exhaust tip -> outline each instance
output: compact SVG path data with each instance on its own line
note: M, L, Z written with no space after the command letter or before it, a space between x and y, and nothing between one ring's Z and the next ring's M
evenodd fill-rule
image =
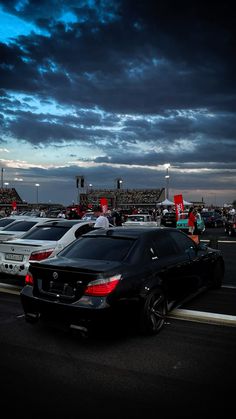
M71 323L70 328L73 329L80 331L84 333L87 333L88 332L88 328L87 328L83 326L72 324Z

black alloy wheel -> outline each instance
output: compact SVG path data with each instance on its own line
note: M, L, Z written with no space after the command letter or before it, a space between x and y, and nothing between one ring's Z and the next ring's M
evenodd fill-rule
M147 297L141 310L140 315L140 330L142 334L149 335L154 335L158 333L164 325L166 313L166 302L164 294L159 290L150 293Z

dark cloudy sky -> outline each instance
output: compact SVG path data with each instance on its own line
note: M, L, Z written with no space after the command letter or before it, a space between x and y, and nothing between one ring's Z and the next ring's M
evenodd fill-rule
M207 203L220 204L236 200L236 64L236 19L230 2L147 0L50 0L0 0L0 93L0 165L4 169L2 181L17 188L23 200L35 202L37 188L34 183L39 183L39 201L69 204L77 197L75 176L84 175L87 185L91 183L94 188L113 188L117 177L123 178L123 188L157 188L165 186L166 164L170 164L170 198L182 192L186 200L204 199Z

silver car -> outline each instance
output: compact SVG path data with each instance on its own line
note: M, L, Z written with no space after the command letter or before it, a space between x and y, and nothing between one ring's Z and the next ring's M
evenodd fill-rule
M70 220L58 219L53 222L50 218L50 222L38 224L28 232L21 237L0 243L0 273L4 273L10 275L25 276L27 273L30 261L38 261L52 257L59 253L62 249L82 235L92 230L94 225L94 221Z

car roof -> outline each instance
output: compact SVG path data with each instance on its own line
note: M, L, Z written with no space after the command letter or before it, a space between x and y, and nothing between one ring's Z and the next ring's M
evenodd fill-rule
M137 238L144 235L148 236L149 235L153 235L154 232L158 232L170 230L177 231L175 228L163 227L141 227L143 228L137 227L116 227L107 229L100 228L95 230L87 233L82 236L89 236L94 237L103 236L131 238Z
M93 220L85 220L79 219L73 220L65 219L61 218L63 219L59 219L52 221L50 221L46 223L46 226L55 226L72 227L75 225L83 225L90 224L88 225L95 224L95 221ZM42 224L43 226L45 225L43 224Z

